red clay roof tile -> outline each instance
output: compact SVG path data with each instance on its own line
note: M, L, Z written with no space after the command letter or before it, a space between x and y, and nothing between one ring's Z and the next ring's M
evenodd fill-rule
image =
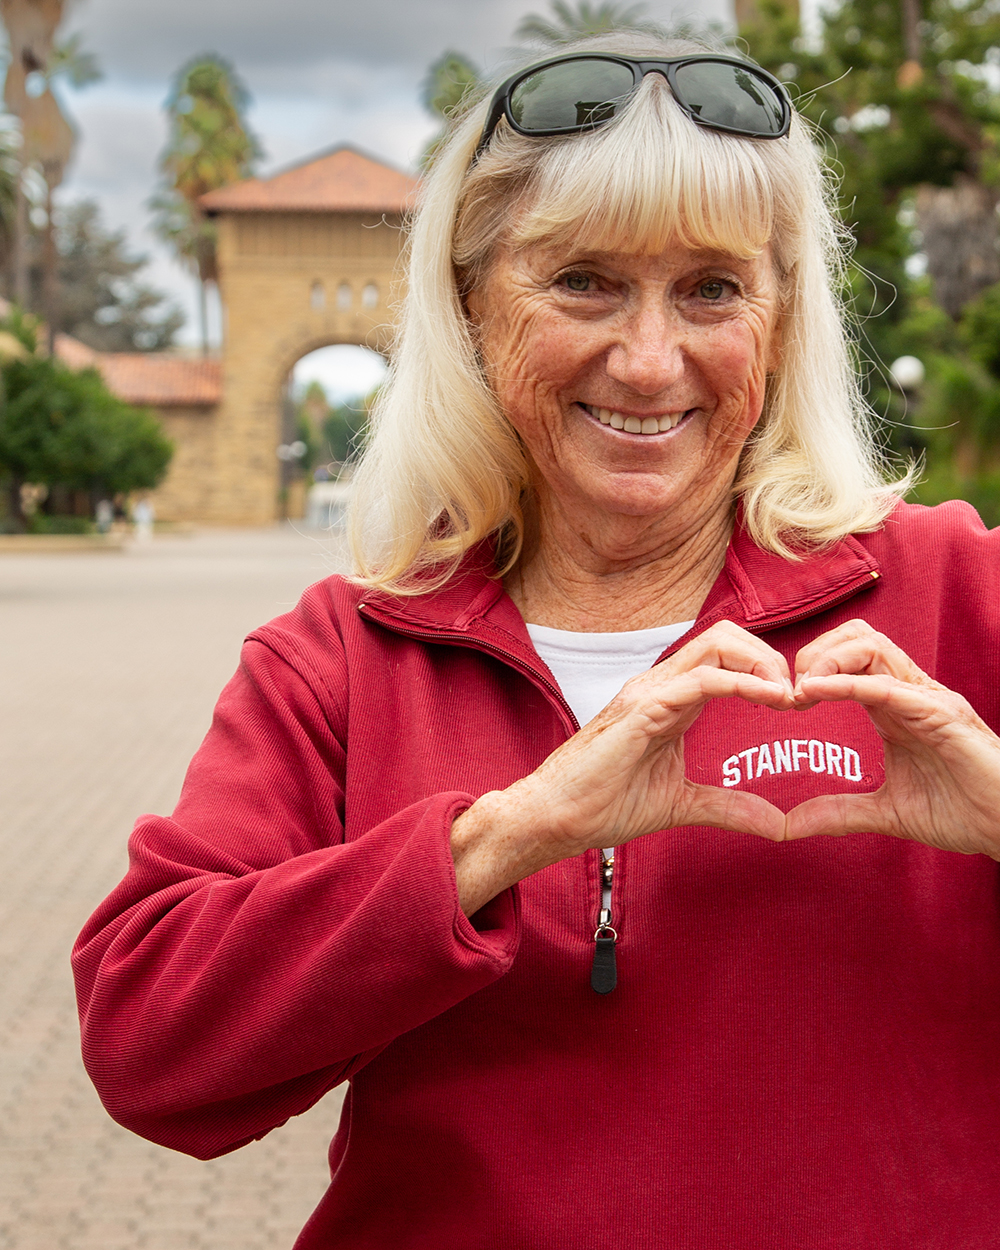
M200 204L208 213L269 211L286 212L382 212L401 213L413 206L419 180L348 146L341 147L266 179L252 178L201 196Z
M112 392L131 404L164 407L192 406L205 407L217 405L222 397L222 370L220 361L179 357L163 354L123 353L99 353L94 363Z

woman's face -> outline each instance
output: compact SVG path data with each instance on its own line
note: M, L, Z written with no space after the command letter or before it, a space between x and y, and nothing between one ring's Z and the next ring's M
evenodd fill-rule
M472 293L468 305L491 383L508 417L521 436L541 475L542 508L554 502L571 512L646 519L681 508L692 521L730 491L742 447L761 414L766 374L775 367L777 352L777 292L769 251L752 260L690 249L678 243L655 255L599 252L542 245L500 252L483 286Z

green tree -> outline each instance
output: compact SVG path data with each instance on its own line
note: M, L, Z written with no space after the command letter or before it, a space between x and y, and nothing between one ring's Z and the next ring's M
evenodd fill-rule
M583 38L626 28L662 35L662 27L642 16L646 8L645 4L591 3L586 0L580 0L574 5L561 0L550 0L551 18L534 14L526 15L516 28L515 37L528 43L539 43L555 47Z
M994 455L998 383L981 361L976 342L988 319L965 311L1000 279L996 210L1000 195L1000 95L993 84L1000 53L1000 16L991 0L849 0L821 12L819 37L814 44L803 40L794 14L779 0L759 0L756 19L740 31L755 58L786 80L840 175L844 218L857 240L851 283L859 316L860 354L873 407L888 418L887 433L898 447L922 447L928 450L927 501L960 492L988 511L980 479ZM887 380L886 365L904 353L918 356L927 367L927 380L919 394L905 396ZM922 259L928 276L917 274Z
M76 337L98 351L155 351L169 347L185 316L175 305L164 302L167 297L139 279L148 258L128 252L124 230L110 231L103 225L97 203L83 199L56 212L55 237L58 259L57 330ZM37 290L41 275L37 266L33 266L33 287Z
M84 49L82 42L82 36L78 33L55 43L44 72L47 81L64 80L77 89L93 84L103 78L103 72L95 54Z
M464 103L468 95L479 85L480 74L471 61L458 52L447 50L429 68L422 87L422 98L426 108L433 114L446 120Z
M480 74L472 62L461 53L448 49L429 68L422 86L422 100L428 111L442 121L442 127L426 146L420 160L422 168L428 167L447 132L447 122L475 93L480 83Z
M210 191L248 177L262 152L244 120L250 97L232 66L221 57L211 55L195 57L179 70L166 103L170 129L168 141L159 161L164 184L150 202L154 212L154 229L195 273L199 283L202 348L207 353L206 283L217 281L214 225L199 208L199 198Z
M21 509L21 487L27 483L87 493L91 500L155 487L167 472L173 448L152 413L129 406L111 393L96 370L71 371L55 357L38 354L34 324L16 312L0 328L21 342L26 352L4 354L0 367L0 470L7 478L10 519L17 528L24 528L27 520Z
M331 406L322 428L321 453L333 460L342 464L353 459L357 453L359 445L364 440L369 411L377 390L362 399Z

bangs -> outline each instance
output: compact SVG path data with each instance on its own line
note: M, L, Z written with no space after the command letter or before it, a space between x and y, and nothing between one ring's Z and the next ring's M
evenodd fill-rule
M720 251L746 260L760 254L775 232L774 151L764 161L760 147L786 146L786 140L755 140L728 135L693 124L674 102L666 81L656 73L647 75L629 106L611 124L568 140L549 141L522 196L524 208L507 237L514 246L573 243L592 250L658 253L675 240L692 249Z

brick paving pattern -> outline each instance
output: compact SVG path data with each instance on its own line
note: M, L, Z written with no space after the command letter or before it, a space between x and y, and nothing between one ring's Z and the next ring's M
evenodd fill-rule
M0 811L0 1250L287 1250L326 1186L326 1147L338 1120L342 1091L333 1092L305 1115L237 1153L206 1163L159 1148L119 1128L104 1112L81 1066L68 953L82 922L125 871L125 840L137 814L172 810L186 765L207 727L215 697L236 666L240 641L251 628L291 607L305 586L341 566L338 542L285 528L158 538L121 554L0 556Z

